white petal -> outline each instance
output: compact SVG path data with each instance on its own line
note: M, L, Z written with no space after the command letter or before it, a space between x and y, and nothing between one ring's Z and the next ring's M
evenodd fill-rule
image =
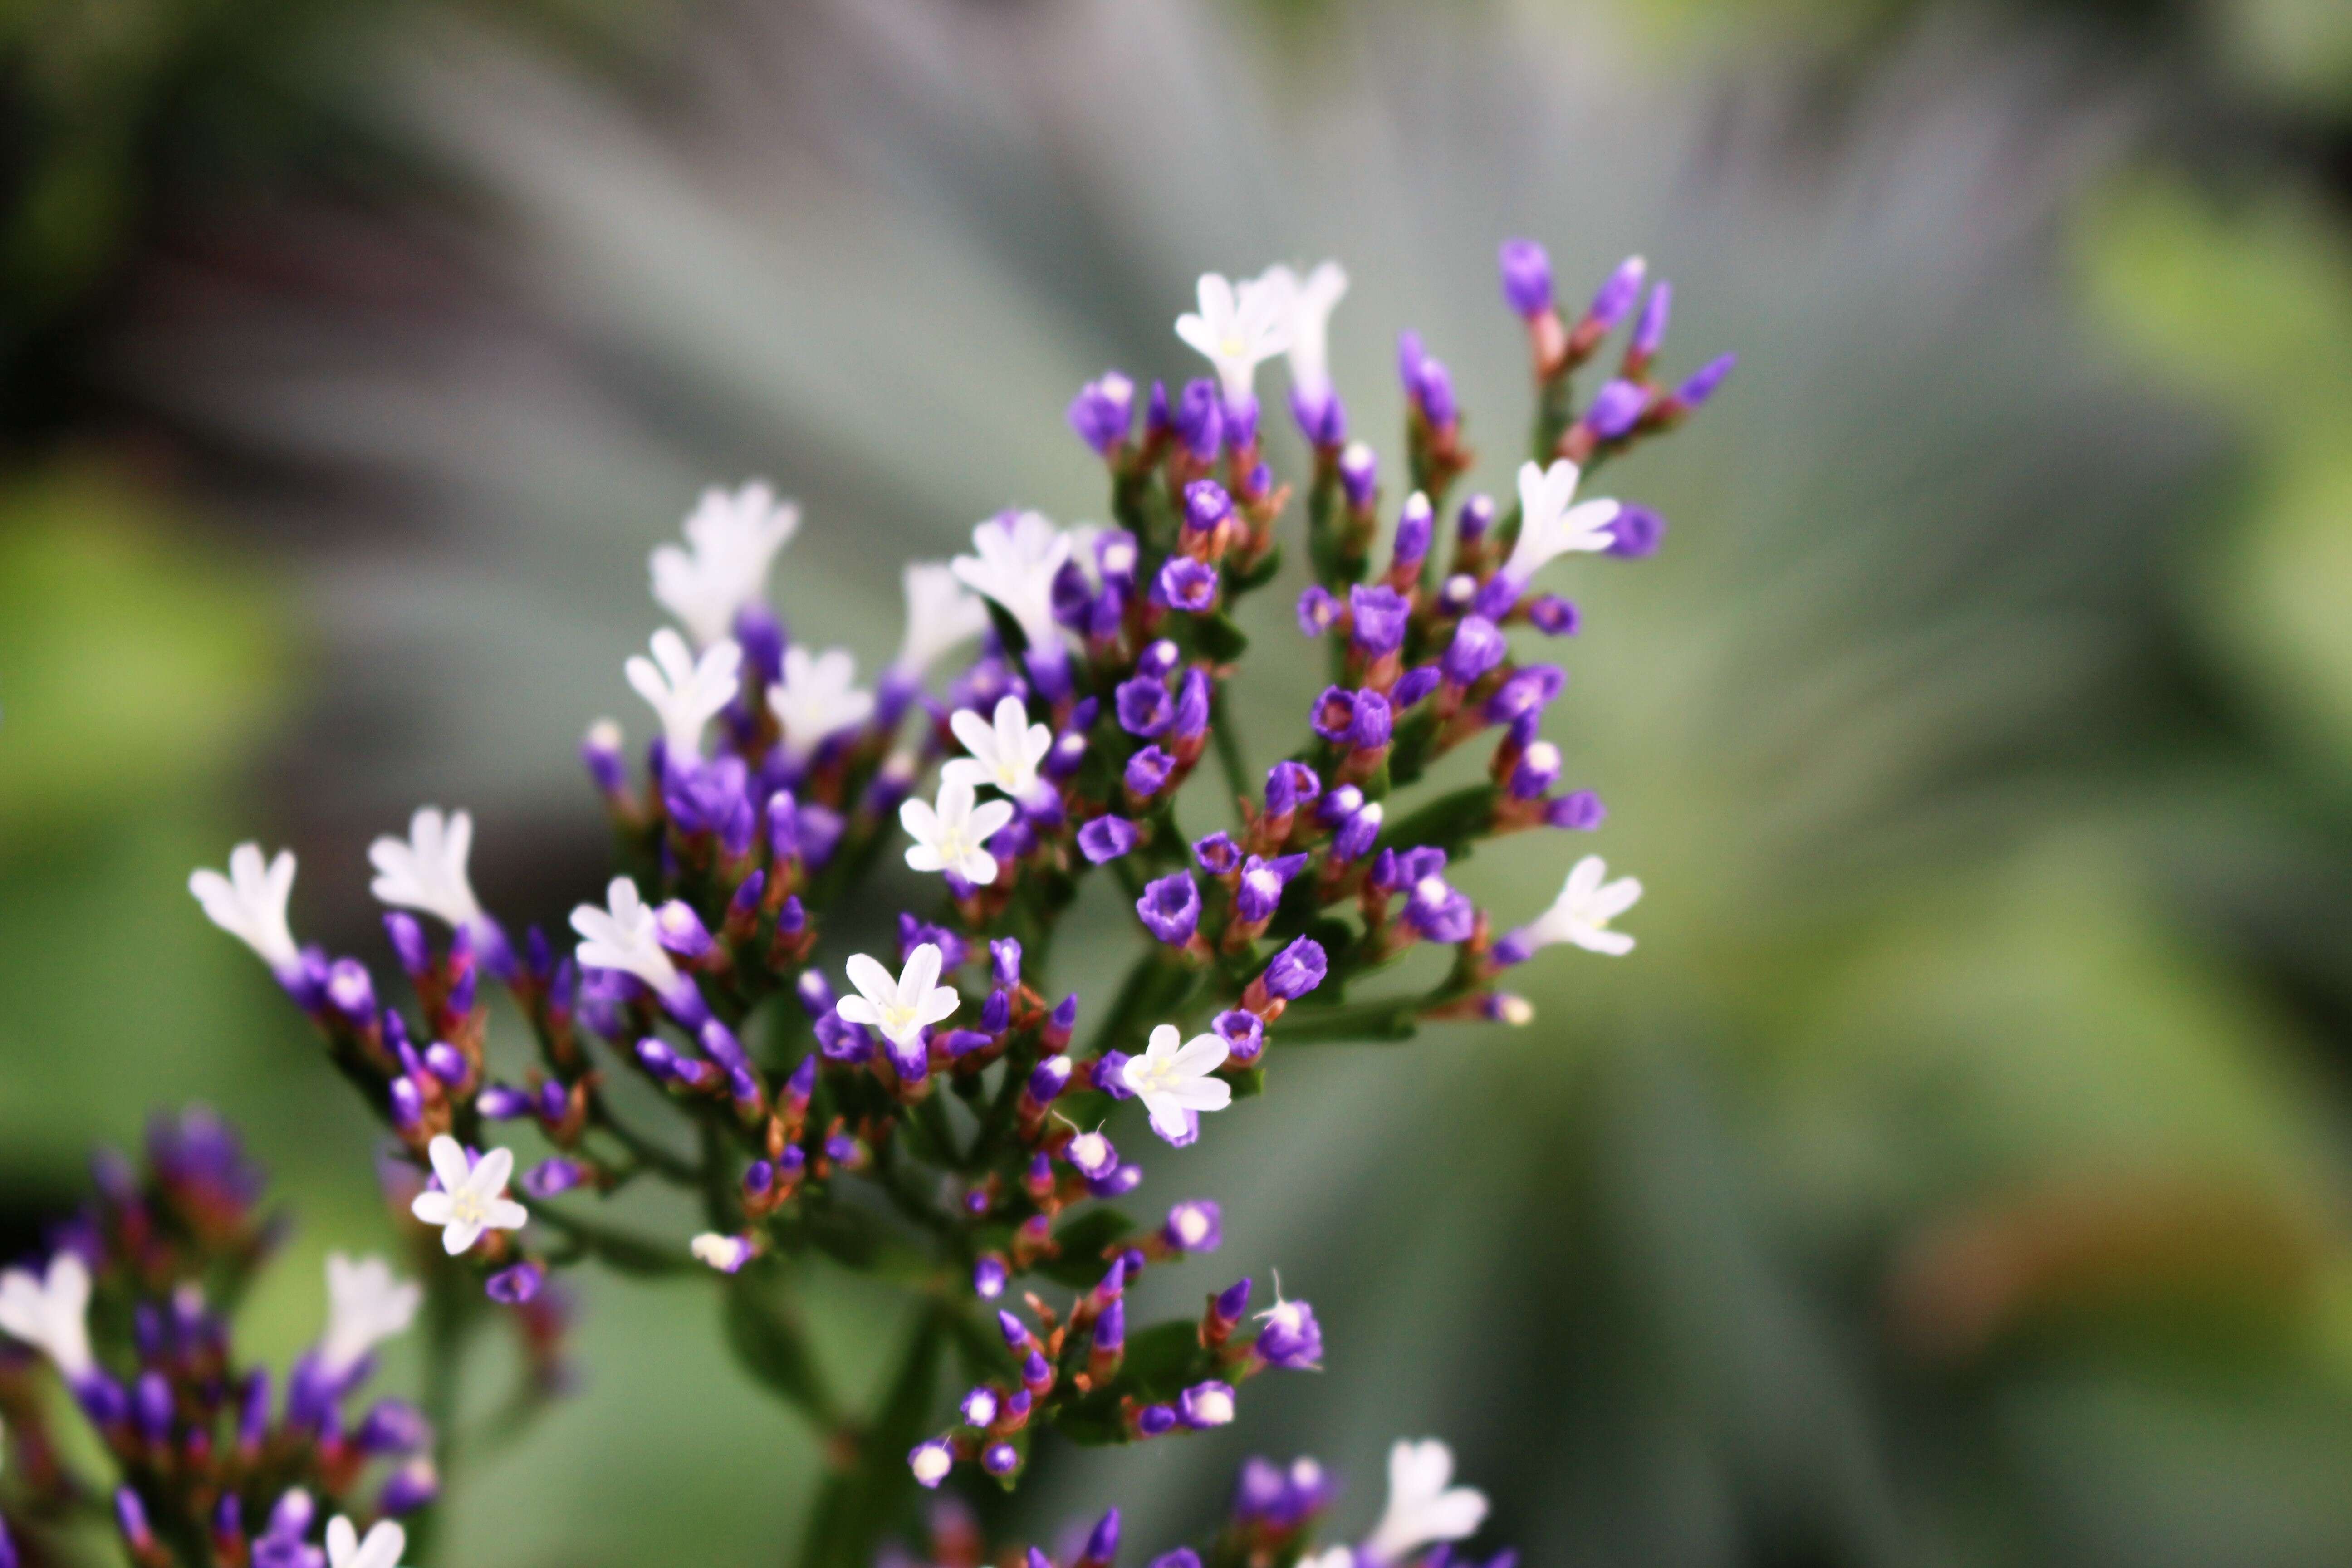
M835 1005L836 1015L847 1022L879 1028L882 1017L876 1005L862 995L839 998Z
M331 1568L353 1568L359 1551L359 1542L356 1531L348 1517L338 1515L330 1521L325 1532L325 1543Z
M882 963L863 952L851 955L845 962L845 967L848 979L865 999L877 1008L896 1005L898 994L898 984Z
M475 1190L487 1195L497 1194L504 1190L510 1178L515 1158L511 1151L503 1147L494 1147L487 1152L474 1166L469 1184Z
M472 1169L462 1146L452 1137L445 1134L434 1138L428 1145L428 1159L445 1191L454 1193L467 1181Z
M919 944L908 956L899 977L898 994L903 1002L913 1002L926 995L938 982L944 955L938 944L927 942Z
M454 1257L464 1253L478 1240L485 1227L478 1222L452 1222L445 1226L441 1241L447 1255Z
M415 1217L425 1225L437 1227L446 1226L449 1220L452 1200L447 1193L437 1191L428 1191L419 1194L413 1200L411 1211Z

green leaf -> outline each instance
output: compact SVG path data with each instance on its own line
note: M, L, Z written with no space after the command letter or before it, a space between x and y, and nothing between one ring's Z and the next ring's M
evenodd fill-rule
M1064 1225L1053 1236L1060 1253L1039 1267L1037 1272L1055 1282L1074 1288L1088 1288L1099 1281L1107 1270L1105 1250L1136 1233L1135 1222L1122 1211L1108 1206L1093 1209Z
M1197 651L1215 662L1225 663L1237 659L1248 647L1248 638L1228 614L1220 612L1197 618L1194 622L1192 642Z
M982 598L983 603L993 628L1009 661L1017 664L1028 649L1028 640L1018 622L1000 605L992 599Z
M1113 1388L1147 1401L1172 1399L1181 1389L1213 1374L1213 1356L1199 1342L1199 1325L1191 1320L1173 1320L1153 1325L1129 1337L1128 1349Z

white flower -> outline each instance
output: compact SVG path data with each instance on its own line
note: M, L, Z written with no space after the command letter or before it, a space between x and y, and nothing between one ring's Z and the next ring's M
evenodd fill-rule
M1575 864L1552 906L1516 935L1531 950L1564 942L1605 955L1622 956L1636 945L1632 935L1608 929L1610 921L1634 905L1643 891L1638 879L1630 877L1605 883L1606 865L1600 856L1586 856Z
M950 718L950 728L972 755L950 761L942 767L942 777L977 786L989 784L1016 800L1026 796L1039 786L1038 765L1053 746L1053 732L1045 723L1029 723L1025 706L1019 698L1007 694L996 705L993 725L968 708L956 710Z
M715 1269L729 1274L739 1272L755 1255L755 1248L747 1238L706 1231L696 1236L689 1245L694 1258Z
M442 1190L420 1193L411 1204L411 1213L425 1225L442 1227L444 1251L454 1257L470 1248L487 1229L519 1229L528 1222L528 1212L519 1204L503 1196L515 1161L510 1150L493 1147L473 1163L455 1139L445 1134L433 1139L426 1152Z
M0 1273L0 1330L45 1352L68 1381L80 1381L95 1369L85 1321L92 1283L86 1265L78 1254L62 1250L51 1258L43 1278L21 1268Z
M372 895L385 905L424 911L438 917L455 930L480 920L482 912L467 875L473 826L468 813L460 809L445 816L438 808L426 806L414 813L407 840L382 835L370 845L369 857L379 874L371 885Z
M206 868L191 873L188 887L214 924L247 943L274 969L281 973L299 967L301 958L288 924L287 907L296 872L296 858L290 850L282 850L265 865L259 845L248 841L232 850L227 877Z
M1228 1057L1228 1043L1212 1032L1181 1043L1176 1026L1163 1023L1152 1031L1144 1055L1129 1059L1122 1070L1123 1082L1144 1103L1153 1130L1171 1142L1188 1141L1196 1130L1189 1113L1223 1110L1232 1103L1232 1085L1213 1076Z
M863 723L877 705L873 694L855 688L855 659L847 650L835 648L814 656L797 644L784 650L780 682L768 692L769 706L782 726L785 753L797 762L810 757L828 737Z
M937 943L924 942L913 949L896 981L883 964L865 953L853 954L845 963L846 975L860 994L839 999L835 1010L845 1021L877 1028L893 1043L906 1048L917 1044L925 1026L942 1021L955 1012L961 1000L954 989L938 984L944 954Z
M984 602L963 586L952 566L940 562L916 562L907 564L902 574L908 619L900 649L891 668L909 679L919 679L941 656L986 629L989 624Z
M903 802L899 810L903 828L917 842L905 852L908 866L921 872L953 872L975 886L992 883L999 870L995 860L984 847L987 840L1011 822L1017 809L1009 802L996 799L976 806L976 792L971 784L958 777L942 778L935 805L918 797Z
M1033 649L1059 648L1061 631L1052 614L1052 586L1056 574L1072 552L1073 541L1040 512L1022 511L1010 520L993 517L976 525L973 534L975 554L955 556L950 568L961 583L1003 606L1020 626Z
M349 1517L337 1514L327 1525L324 1538L329 1568L398 1568L405 1544L405 1531L397 1521L383 1520L373 1526L362 1541Z
M1440 1440L1429 1439L1417 1443L1401 1440L1392 1447L1389 1461L1389 1499L1382 1517L1360 1550L1374 1563L1391 1563L1426 1544L1463 1540L1475 1532L1486 1516L1487 1500L1475 1489L1451 1486L1454 1460L1449 1447Z
M1609 526L1621 509L1614 500L1596 500L1571 505L1580 476L1577 464L1558 458L1546 469L1525 461L1517 473L1522 518L1517 542L1503 571L1513 582L1525 584L1546 563L1562 552L1605 551L1614 541Z
M325 1269L329 1296L327 1324L318 1351L322 1372L337 1377L357 1365L378 1342L407 1330L423 1298L420 1284L397 1279L386 1260L373 1257L354 1260L340 1251L327 1255Z
M1290 337L1286 301L1277 288L1263 279L1245 280L1237 289L1222 275L1210 273L1198 279L1199 311L1184 313L1175 322L1177 336L1210 360L1217 372L1226 404L1235 405L1252 397L1255 365L1286 350Z
M649 640L653 658L633 655L624 665L628 682L655 710L661 721L671 756L680 762L699 758L703 727L736 697L741 652L731 638L714 642L697 658L676 631L662 627Z
M1276 264L1259 280L1273 289L1281 302L1286 325L1288 366L1293 387L1304 400L1319 403L1332 390L1328 367L1328 326L1329 316L1349 288L1348 275L1336 260L1325 260L1302 279L1286 265Z
M1318 1554L1301 1557L1297 1568L1355 1568L1355 1553L1353 1549L1342 1545L1332 1547Z
M583 939L577 950L578 963L584 968L623 970L636 976L659 994L667 994L679 983L679 974L657 939L657 923L654 910L644 903L631 879L616 876L608 886L608 908L582 904L570 915L572 927Z
M797 530L800 511L793 502L777 500L769 485L753 481L730 494L716 486L707 490L683 525L688 549L667 543L655 549L650 558L652 593L656 601L678 618L698 646L709 647L730 636L737 613L747 605L764 600L772 559Z

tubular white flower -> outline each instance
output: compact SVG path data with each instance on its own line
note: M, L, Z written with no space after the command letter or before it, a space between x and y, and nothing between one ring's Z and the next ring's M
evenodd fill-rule
M1188 1114L1226 1109L1232 1101L1232 1085L1213 1076L1230 1053L1226 1041L1211 1032L1182 1042L1175 1026L1164 1024L1154 1028L1143 1055L1130 1058L1122 1068L1123 1082L1144 1103L1153 1130L1171 1142L1189 1139L1194 1128Z
M754 1246L744 1237L704 1231L690 1241L690 1251L698 1260L720 1272L733 1274L740 1271L755 1255Z
M1558 458L1547 469L1524 461L1517 474L1522 519L1517 543L1502 572L1513 582L1524 584L1547 563L1564 552L1605 551L1614 541L1609 527L1621 510L1619 501L1604 499L1572 504L1580 475L1577 464Z
M61 1250L49 1260L44 1276L37 1276L28 1269L14 1268L0 1274L0 1330L43 1351L69 1382L78 1382L96 1370L85 1321L92 1284L87 1267L79 1254Z
M496 1146L470 1163L464 1148L446 1133L432 1140L426 1153L442 1186L418 1194L412 1202L411 1212L422 1223L442 1228L444 1250L453 1258L469 1249L487 1229L520 1229L530 1217L521 1205L503 1195L515 1163L511 1151Z
M900 649L891 667L894 673L918 681L941 656L984 631L989 624L985 605L980 597L966 589L952 567L941 562L917 562L907 564L902 577L908 618Z
M699 758L704 726L736 697L741 648L731 638L714 642L697 658L676 631L663 627L650 638L651 660L639 654L626 660L624 670L630 684L655 710L661 721L669 752L678 761Z
M437 807L425 806L415 812L406 841L388 835L378 837L370 846L369 858L379 874L370 886L373 896L384 904L434 914L454 929L478 921L483 913L468 881L467 864L472 836L470 814L461 809L445 816Z
M1181 340L1210 360L1218 375L1225 402L1232 406L1253 397L1254 372L1258 363L1284 352L1289 344L1289 323L1282 294L1264 279L1244 280L1237 288L1221 274L1210 273L1200 278L1197 288L1199 310L1180 315L1174 328Z
M205 868L192 873L187 886L213 923L246 943L277 972L283 973L300 967L300 955L288 924L287 909L296 873L296 858L291 850L282 850L265 864L259 845L247 841L232 850L227 876Z
M950 718L950 728L972 755L945 763L941 777L958 780L976 788L988 784L1017 801L1034 792L1039 784L1038 766L1053 746L1053 732L1047 724L1029 722L1025 706L1018 697L1006 695L996 705L992 724L970 709L958 710Z
M768 702L782 731L782 744L788 757L805 762L830 736L865 722L877 704L872 693L855 688L855 658L847 650L836 648L815 655L796 645L784 650L780 681L768 692Z
M994 517L977 524L973 532L974 554L955 556L950 566L957 579L976 593L996 602L1016 621L1034 651L1060 651L1062 632L1052 613L1052 588L1055 575L1071 552L1073 541L1040 512L1026 510L1007 520Z
M919 1042L922 1029L954 1014L961 1001L956 990L937 984L943 962L942 950L935 943L924 942L913 949L896 981L883 964L865 953L853 954L845 963L846 974L859 994L838 999L835 1011L845 1021L879 1029L893 1044L908 1048Z
M355 1367L381 1342L407 1330L422 1300L421 1285L399 1279L384 1258L370 1257L355 1260L340 1251L327 1255L325 1270L329 1297L327 1321L318 1352L322 1372L337 1377Z
M1609 922L1636 903L1643 892L1639 879L1628 877L1606 882L1606 862L1599 856L1585 856L1573 866L1554 904L1516 935L1530 949L1565 942L1604 955L1621 956L1632 951L1636 944L1632 935L1609 929Z
M404 1527L393 1520L379 1521L362 1539L349 1517L337 1515L327 1523L324 1539L329 1568L399 1568L406 1540Z
M764 600L773 558L796 532L800 519L797 504L777 499L769 484L754 481L730 493L716 486L705 491L683 525L688 548L667 543L654 549L649 561L653 597L678 619L697 646L709 647L730 636L737 614L747 605Z
M1272 289L1280 301L1287 331L1287 362L1292 385L1304 400L1318 402L1333 389L1328 368L1328 327L1330 315L1348 289L1349 279L1338 261L1326 259L1302 279L1286 265L1276 264L1258 281Z
M657 924L654 910L644 902L630 878L616 876L608 886L608 906L603 909L584 904L575 907L570 918L572 927L583 939L577 950L578 963L584 968L622 970L633 974L660 994L666 994L681 981L679 973L657 939Z
M1394 1563L1425 1544L1463 1540L1475 1532L1486 1516L1486 1498L1475 1489L1451 1486L1454 1458L1445 1443L1433 1438L1416 1443L1401 1439L1391 1449L1388 1467L1389 1494L1384 1514L1360 1550L1365 1557L1378 1565Z
M916 797L903 802L899 810L903 828L917 842L905 852L908 866L921 872L953 872L976 886L992 883L999 870L995 859L985 847L986 841L1011 822L1017 809L1008 801L996 800L976 805L976 792L971 784L958 778L942 778L935 805Z

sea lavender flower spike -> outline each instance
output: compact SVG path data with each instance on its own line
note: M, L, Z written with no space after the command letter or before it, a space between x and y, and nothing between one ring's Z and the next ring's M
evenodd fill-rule
M299 973L302 960L288 923L287 909L296 873L296 858L291 850L282 850L265 863L259 845L248 841L232 850L227 875L206 868L192 872L188 886L212 923L245 942L282 978Z
M954 779L974 787L990 784L1017 801L1035 792L1039 782L1038 766L1053 745L1053 731L1047 724L1029 724L1026 708L1018 697L1008 695L997 701L992 723L967 708L950 715L950 727L971 755L950 761L942 767L942 777Z
M961 998L953 988L937 984L942 963L942 951L936 943L925 942L913 949L896 981L882 964L866 953L854 954L845 963L848 977L860 994L839 999L835 1010L845 1021L877 1028L894 1044L908 1047L919 1041L924 1027L942 1021L956 1011Z
M1211 1032L1182 1042L1176 1026L1162 1024L1152 1030L1145 1054L1128 1060L1122 1070L1122 1081L1146 1107L1152 1129L1169 1142L1181 1146L1197 1137L1197 1113L1225 1109L1232 1103L1232 1085L1213 1075L1228 1056L1226 1041Z
M680 621L696 645L706 648L729 637L740 609L764 601L773 556L793 538L801 520L798 506L790 500L778 500L769 484L754 481L730 493L717 487L706 490L684 524L686 548L666 543L654 550L649 561L653 597Z
M434 914L454 929L478 922L483 913L468 881L467 864L473 828L469 814L460 809L445 816L437 807L425 806L414 813L406 840L382 835L370 845L369 857L378 873L370 889L372 895L385 905Z
M1197 284L1198 310L1180 316L1174 327L1179 339L1210 360L1216 372L1226 407L1238 408L1254 398L1254 375L1257 364L1284 352L1289 347L1291 325L1284 297L1277 288L1262 279L1244 280L1237 288L1221 274L1203 274Z
M901 826L915 842L906 852L906 864L919 871L952 872L975 886L992 884L999 872L996 860L984 847L987 841L1012 822L1018 809L1009 801L996 800L976 805L976 792L970 783L959 778L942 778L935 805L915 797L900 805Z
M444 1250L453 1258L468 1250L488 1229L520 1229L529 1220L527 1210L504 1195L514 1161L510 1150L492 1147L478 1160L471 1160L457 1140L445 1134L433 1139L426 1151L441 1188L418 1194L410 1205L415 1216L426 1225L441 1228Z
M697 658L676 630L662 628L650 640L651 659L637 654L625 661L625 673L630 685L656 710L673 762L698 758L704 729L737 695L741 650L730 637L714 641Z

